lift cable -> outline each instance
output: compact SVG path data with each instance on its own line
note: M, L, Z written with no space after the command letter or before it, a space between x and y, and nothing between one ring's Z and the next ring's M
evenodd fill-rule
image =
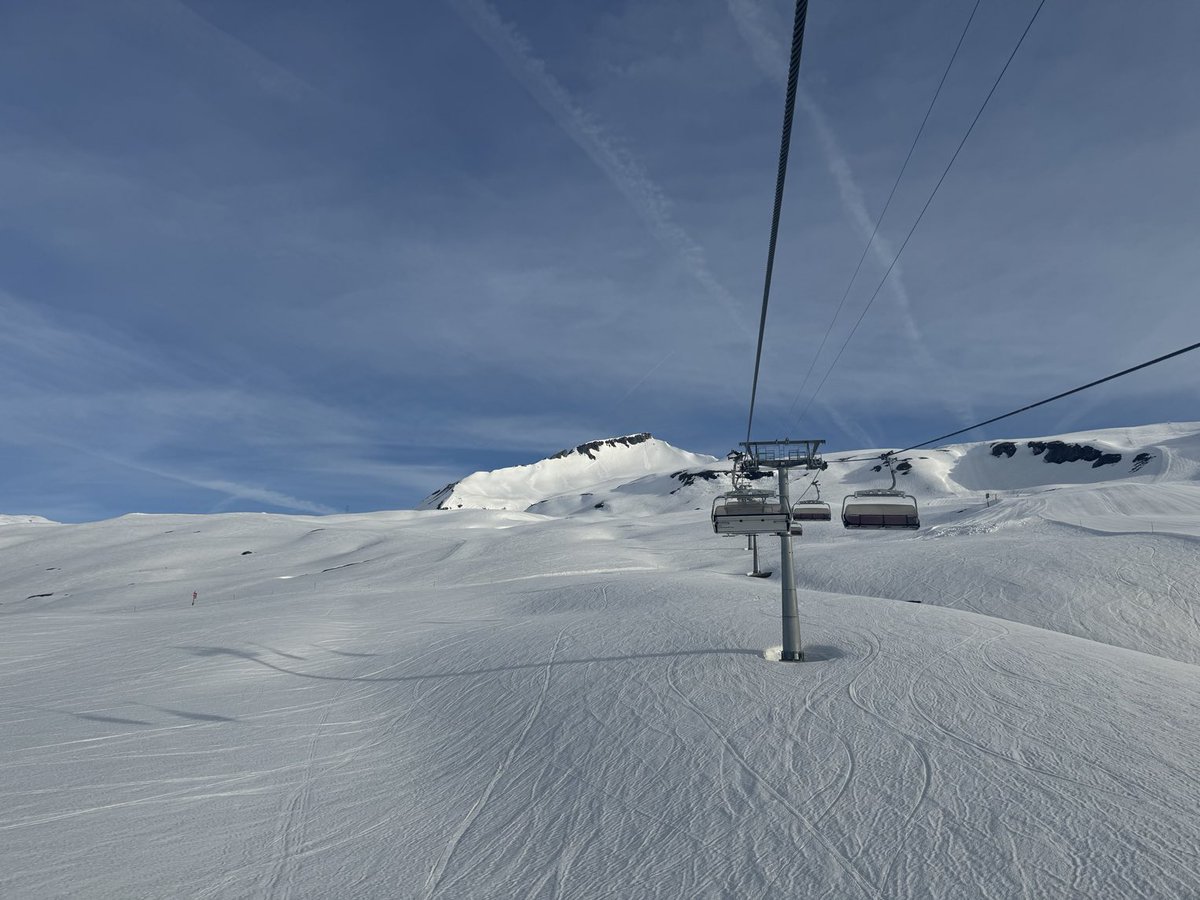
M803 492L792 502L802 502L808 493L817 482L818 473L814 473L813 477L809 481ZM818 491L818 500L819 498L819 489Z
M1034 403L965 428L942 435L897 451L892 451L884 456L892 456L939 442L944 440L1038 407L1157 364L1200 348L1200 341L1159 357Z
M1200 341L1177 350L1088 383L975 424L910 446L900 450L888 451L878 456L858 457L847 457L825 460L830 463L870 462L895 456L921 448L1019 414L1127 375L1196 350L1200 348Z
M926 111L875 224L868 240L837 306L828 327L811 361L789 410L789 416L802 396L849 295L856 280L909 164L961 47L981 1L976 0Z
M777 178L758 336L748 420L746 442L750 441L762 352L767 312L789 153L799 68L807 8L807 0L796 0L794 22Z
M1041 0L969 126L899 248L893 259L826 372L796 421L803 420L870 309L943 183L980 118L1036 20L1046 1Z

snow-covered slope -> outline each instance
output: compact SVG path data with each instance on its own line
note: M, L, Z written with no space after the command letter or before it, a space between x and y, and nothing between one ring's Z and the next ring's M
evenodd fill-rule
M198 517L135 516L81 526L11 526L1 531L0 763L5 774L0 819L0 896L9 897L755 897L759 896L1180 898L1200 895L1200 783L1194 769L1200 742L1196 666L974 612L831 592L801 592L806 664L768 663L763 652L778 640L778 583L745 578L743 545L711 535L705 517L686 510L657 517L552 519L520 513L461 510L321 518L242 515ZM967 578L972 555L945 557L948 540L904 541L926 578ZM840 533L861 566L883 544ZM1010 574L1031 595L1043 590L1045 572L1022 569ZM1194 591L1171 599L1196 609Z
M896 457L899 486L922 498L964 497L998 492L1010 494L1064 485L1094 485L1107 482L1142 484L1167 481L1181 483L1200 481L1200 422L1115 429L1050 436L967 443L917 450ZM891 483L876 458L886 449L826 452L829 469L821 475L822 484L838 496L865 487L886 487Z
M646 433L620 437L588 442L532 464L473 474L434 493L419 506L423 509L454 509L471 508L525 510L537 504L549 504L538 512L594 507L586 498L595 492L614 489L648 474L713 465L716 458L683 451Z
M59 524L40 516L26 515L0 515L0 526L16 524L37 524L48 525Z
M779 581L746 578L745 543L712 535L704 501L723 486L704 458L688 478L655 465L599 483L605 509L583 508L567 479L556 514L470 509L343 516L136 516L82 525L6 524L0 540L0 897L239 897L982 897L1179 898L1200 896L1200 712L1194 698L1200 672L1200 493L1194 425L1065 438L1124 454L1161 451L1158 470L1105 463L1106 480L1091 483L1082 462L1046 463L1021 441L1010 458L975 444L915 455L906 483L921 486L924 528L916 533L869 533L813 524L795 544L805 664L768 662L779 635ZM824 474L830 497L880 477L868 464L832 464ZM777 541L762 540L765 566L774 567ZM982 496L1006 472L998 503Z

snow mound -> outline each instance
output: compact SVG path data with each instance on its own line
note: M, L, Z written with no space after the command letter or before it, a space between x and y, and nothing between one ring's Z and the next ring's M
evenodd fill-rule
M0 526L11 525L54 525L58 523L43 517L34 515L4 515L0 514Z
M432 494L419 505L419 509L488 509L528 511L559 515L597 506L603 499L587 502L600 489L614 489L650 475L668 476L672 471L710 466L717 461L714 457L683 451L645 432L620 437L590 441L531 464L475 473Z

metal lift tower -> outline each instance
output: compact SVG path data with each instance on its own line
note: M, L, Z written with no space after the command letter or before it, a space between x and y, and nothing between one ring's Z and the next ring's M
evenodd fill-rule
M742 443L748 456L760 468L775 468L778 473L780 502L784 510L790 511L788 471L793 468L812 470L823 470L826 465L817 452L824 440L796 440L784 439L772 441L751 441ZM781 661L803 661L799 624L791 536L786 529L781 535L782 629Z

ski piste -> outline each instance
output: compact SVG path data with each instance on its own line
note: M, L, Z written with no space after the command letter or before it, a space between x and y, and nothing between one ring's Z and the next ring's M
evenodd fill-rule
M899 481L922 501L921 530L869 533L807 522L794 550L806 662L778 665L778 578L749 579L746 540L711 533L710 499L728 486L711 456L692 464L663 447L617 444L541 466L549 487L510 469L459 483L518 497L524 508L399 511L340 516L140 515L70 526L10 516L0 528L0 758L5 774L0 820L0 894L6 897L467 896L981 896L1183 897L1200 895L1200 787L1194 774L1200 719L1194 699L1200 652L1196 554L1200 531L1200 426L1192 423L988 442L917 452ZM880 478L870 462L838 465L833 451L821 487L831 504ZM646 453L642 470L620 453ZM763 569L776 561L763 541Z

